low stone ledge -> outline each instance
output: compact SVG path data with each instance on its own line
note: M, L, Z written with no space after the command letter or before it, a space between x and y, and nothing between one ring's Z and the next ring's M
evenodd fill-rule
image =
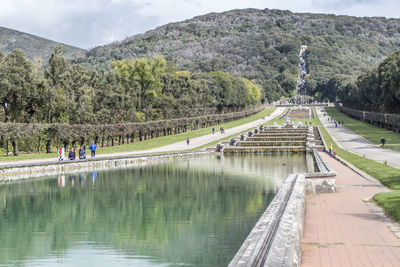
M318 169L320 173L335 173L330 167L328 163L324 160L315 148L314 147L313 152L314 158L317 165Z
M301 243L303 231L305 208L305 175L298 175L290 197L286 205L285 211L282 216L281 220L270 249L265 261L264 266L300 266L301 260Z
M305 152L306 148L303 146L269 146L249 147L236 147L234 147L228 146L224 147L223 151L225 154L232 153L232 154L236 153L240 154L241 153L288 153Z
M106 159L102 159L79 161L67 161L42 164L35 164L30 166L16 167L9 167L0 169L0 182L4 182L37 177L44 176L52 176L72 173L119 168L128 168L145 164L153 160L166 160L175 158L192 157L190 156L200 155L213 154L213 151L196 151L194 152L169 153L146 155L138 155L127 157L117 157Z
M286 180L272 201L238 251L228 266L298 266L300 262L300 247L303 227L305 198L304 175L298 174L292 174Z
M307 176L305 180L305 192L308 194L332 193L336 193L336 180L335 178L336 174L331 175L333 176L323 176L319 175L318 177L309 177ZM315 173L318 174L320 173Z
M323 159L315 148L313 150L313 155L319 172L307 173L305 175L306 179L305 180L305 190L307 194L330 193L336 192L336 172L333 171L327 162Z

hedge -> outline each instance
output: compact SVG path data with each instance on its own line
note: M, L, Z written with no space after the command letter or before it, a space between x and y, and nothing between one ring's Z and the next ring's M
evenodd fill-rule
M44 124L22 123L0 123L0 144L6 141L8 147L8 142L11 141L13 148L13 154L18 156L18 142L27 138L38 141L40 147L41 142L45 142L46 146L46 152L50 153L53 144L63 144L67 150L69 145L75 146L78 142L82 145L87 143L90 139L103 146L110 141L113 147L118 139L118 144L123 144L133 142L136 140L140 141L150 139L156 137L186 132L189 128L193 130L244 118L260 112L267 106L263 105L245 111L222 114L218 114L168 120L146 122L142 123L132 123L97 125L86 125L78 124L74 125L66 124Z

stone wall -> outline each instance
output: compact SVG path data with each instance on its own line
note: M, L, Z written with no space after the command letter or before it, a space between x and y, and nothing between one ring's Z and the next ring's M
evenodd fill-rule
M120 158L113 158L97 160L55 162L52 164L24 166L19 167L1 168L0 171L0 182L14 181L15 180L33 178L43 176L53 176L71 173L104 170L118 168L128 168L143 165L155 160L168 160L178 158L189 157L213 153L206 151L198 151L196 152L190 152L174 153L162 154L144 155Z

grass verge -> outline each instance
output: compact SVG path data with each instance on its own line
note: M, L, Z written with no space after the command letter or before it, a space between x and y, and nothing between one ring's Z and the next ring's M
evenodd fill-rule
M400 191L393 191L395 192L381 193L378 194L373 197L374 201L384 208L389 215L395 219L400 222Z

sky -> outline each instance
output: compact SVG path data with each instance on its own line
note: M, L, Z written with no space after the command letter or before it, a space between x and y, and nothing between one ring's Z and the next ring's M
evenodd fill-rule
M267 9L283 9L298 12L326 13L339 15L368 16L374 16L400 18L400 0L0 0L0 26L9 28L36 35L56 41L86 49L124 39L135 34L142 33L168 23L180 21L212 12L220 12L235 9L250 8Z

